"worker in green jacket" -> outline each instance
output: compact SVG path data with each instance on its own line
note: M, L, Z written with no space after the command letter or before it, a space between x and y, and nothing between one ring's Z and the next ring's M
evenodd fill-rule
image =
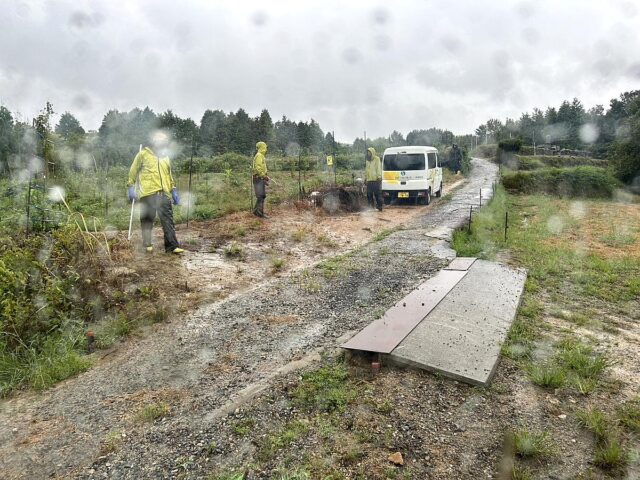
M178 254L184 251L179 245L175 232L171 199L176 206L180 200L174 180L172 176L169 157L159 158L150 147L145 147L135 157L131 166L127 185L129 201L133 202L139 198L141 227L144 247L149 254L153 251L152 240L152 230L156 214L160 219L164 234L164 246L166 252ZM168 139L154 139L154 146L158 151L162 150L162 143ZM136 178L139 178L139 197L135 188Z
M252 178L254 190L256 197L256 203L253 211L254 215L263 218L267 218L264 212L264 203L266 196L266 186L268 185L269 181L268 173L265 158L267 151L267 144L261 141L256 144L257 152L253 159L252 170Z
M383 211L383 205L381 195L382 167L380 158L376 154L374 147L369 147L366 154L365 177L367 188L367 198L368 202L371 207L377 207L378 211Z

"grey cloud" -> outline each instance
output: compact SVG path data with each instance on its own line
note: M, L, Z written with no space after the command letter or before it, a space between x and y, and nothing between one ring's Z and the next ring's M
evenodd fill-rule
M259 8L247 0L229 2L149 0L80 3L75 0L12 2L0 12L0 102L31 117L50 99L57 112L73 111L87 129L96 129L108 108L127 109L147 105L157 111L168 109L198 121L206 108L245 109L254 116L267 107L275 120L284 114L293 119L314 118L327 130L335 129L337 137L348 140L366 130L372 137L393 131L438 126L460 132L470 131L490 117L514 117L535 106L557 105L566 98L579 97L586 106L602 103L635 86L640 73L636 59L640 44L634 3L620 1L613 9L596 0L582 2L578 11L569 3L544 0L507 5L503 2L484 0L457 4L448 0L403 0L385 5L342 1L272 2Z

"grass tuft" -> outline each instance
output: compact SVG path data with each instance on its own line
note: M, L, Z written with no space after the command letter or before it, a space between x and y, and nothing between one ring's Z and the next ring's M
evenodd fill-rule
M566 373L564 369L558 366L551 364L534 364L529 367L529 372L528 372L532 382L540 387L554 389L564 386L566 379Z
M514 445L516 454L521 457L532 458L553 455L555 449L548 432L533 432L527 429L522 429L514 432Z
M140 422L152 422L157 419L164 417L168 415L170 411L169 405L163 402L159 402L146 405L139 410L136 417Z
M605 438L609 431L609 427L610 423L603 411L596 407L590 409L577 411L576 415L580 424L581 425L589 430L599 439Z
M324 366L319 369L304 374L300 383L292 393L295 402L307 409L328 412L343 411L348 403L354 400L357 396L357 391L350 386L348 380L348 372L345 365L337 362L336 364Z
M244 259L246 255L244 249L241 245L236 242L232 242L224 248L224 253L226 257L240 260Z
M609 470L618 470L627 465L629 458L629 454L623 447L620 442L616 437L613 436L608 438L596 447L596 450L594 456L594 463L601 468Z
M278 272L282 270L285 264L285 260L281 258L273 258L271 261L272 272L274 273Z
M622 426L633 432L638 433L640 432L640 396L624 403L618 408L617 416L618 420Z

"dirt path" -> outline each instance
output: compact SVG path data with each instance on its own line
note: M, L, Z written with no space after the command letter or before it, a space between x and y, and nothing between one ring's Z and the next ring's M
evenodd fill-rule
M269 273L263 256L249 250L247 262L223 272L203 253L218 241L201 232L195 249L200 253L187 260L188 282L216 284L221 276L229 277L227 290L240 292L214 303L206 304L185 319L155 326L153 332L138 340L132 340L89 371L42 394L23 395L2 402L0 417L0 467L5 478L142 478L207 477L202 463L189 461L176 468L177 460L202 455L221 419L210 414L248 386L268 379L277 369L319 348L334 346L338 337L362 327L420 282L433 274L447 262L433 255L433 248L439 248L438 232L445 232L467 219L470 203L478 204L481 187L486 198L498 169L488 162L477 159L471 180L454 193L451 200L418 209L389 209L383 215L389 222L373 217L327 219L311 225L314 237L333 234L333 242L309 261L305 255L292 253L286 263L293 274L280 277ZM289 227L275 231L273 248L277 257L293 249L287 234L309 224L303 212L299 222L293 221ZM337 257L331 253L363 244L378 232L403 223L407 228L368 244L346 256ZM159 422L144 423L140 409L153 404L170 413ZM302 267L327 256L334 258L302 271ZM221 442L221 454L239 454ZM215 298L220 288L203 289Z

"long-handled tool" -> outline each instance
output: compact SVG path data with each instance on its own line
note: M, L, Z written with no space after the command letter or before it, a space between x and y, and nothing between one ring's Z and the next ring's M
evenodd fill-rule
M132 201L130 217L129 227L127 240L129 241L131 240L132 230L132 225L134 209L135 201L135 197Z
M135 197L132 201L131 208L130 218L128 234L127 240L129 241L131 240L132 232L132 226L134 209L135 201ZM141 152L142 148L142 144L140 144L139 149L139 153Z

